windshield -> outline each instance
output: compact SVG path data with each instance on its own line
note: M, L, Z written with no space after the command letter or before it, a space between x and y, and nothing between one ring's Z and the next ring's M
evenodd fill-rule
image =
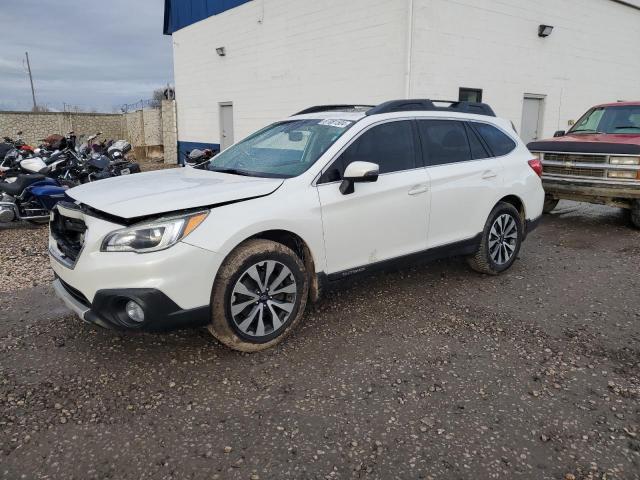
M353 125L353 121L331 119L317 120L297 120L280 122L267 127L231 147L212 159L207 166L207 170L224 172L241 175L277 178L290 178L300 175L311 167L329 147Z
M615 106L611 107L601 107L592 109L583 116L568 133L586 133L627 134L640 134L640 106Z

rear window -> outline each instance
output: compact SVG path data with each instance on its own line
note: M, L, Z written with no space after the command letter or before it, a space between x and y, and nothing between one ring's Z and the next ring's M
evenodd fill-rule
M503 156L513 151L517 146L516 142L504 133L492 125L481 123L473 123L472 125L488 146L495 157Z

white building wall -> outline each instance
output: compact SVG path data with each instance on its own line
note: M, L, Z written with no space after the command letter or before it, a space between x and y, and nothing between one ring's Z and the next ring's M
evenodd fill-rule
M485 101L491 104L498 114L520 127L524 93L545 95L544 136L567 127L568 120L575 120L594 103L640 99L640 11L611 0L413 0L413 37L410 33L410 0L256 0L173 33L179 141L220 143L219 103L233 102L235 141L264 126L308 106L329 103L377 103L390 99L410 97L457 99L459 87L483 88ZM536 32L541 23L555 26L553 34L544 40ZM406 87L410 39L412 38L410 83ZM217 56L215 47L226 47L226 57Z
M322 0L257 0L197 23L174 33L174 59L180 141L219 142L219 102L233 102L236 141L270 123L314 104L363 102L376 103L399 95L403 91L406 48L407 2L397 0ZM215 47L226 47L226 57L219 57L215 51Z
M480 88L484 90L483 100L491 105L498 115L510 119L520 130L524 93L545 95L543 127L544 135L549 137L556 130L567 130L569 120L576 120L592 105L620 100L640 100L640 11L610 0L414 0L415 24L411 96L452 99L457 98L459 87ZM541 38L537 36L539 24L553 25L555 29L550 37Z

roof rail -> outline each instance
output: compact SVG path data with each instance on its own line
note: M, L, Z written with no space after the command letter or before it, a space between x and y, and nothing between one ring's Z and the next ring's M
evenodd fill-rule
M374 107L373 105L364 105L358 104L348 105L326 105L314 106L306 109L295 114L293 116L299 115L315 113L321 112L336 111L366 110L370 109Z
M496 115L490 106L484 103L475 102L457 101L418 99L412 99L408 100L396 100L385 102L367 111L367 116L386 113L412 111L449 111L474 114L496 117ZM446 104L446 106L440 106L435 104Z

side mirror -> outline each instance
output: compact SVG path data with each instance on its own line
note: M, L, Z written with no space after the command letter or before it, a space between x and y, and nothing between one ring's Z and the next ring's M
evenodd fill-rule
M354 193L355 189L355 183L370 183L378 181L379 171L379 166L376 164L368 162L356 161L348 165L344 173L342 183L340 186L340 192L344 195L348 195Z
M566 131L562 130L561 130L554 132L554 137L562 137L566 135Z

